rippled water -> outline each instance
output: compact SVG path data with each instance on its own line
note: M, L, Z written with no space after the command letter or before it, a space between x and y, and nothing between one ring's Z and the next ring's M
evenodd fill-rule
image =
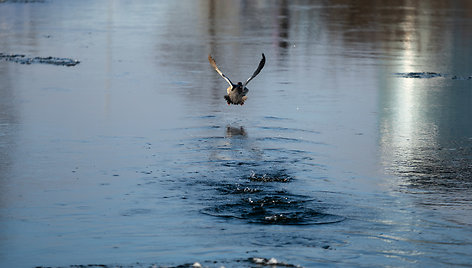
M97 265L143 267L189 265L197 262L210 267L262 266L277 263L281 266L428 266L471 265L472 239L472 79L472 35L472 5L467 1L400 2L316 1L139 1L44 1L0 1L0 54L35 59L69 59L78 65L66 66L41 61L25 64L0 57L0 266L11 267ZM223 98L227 84L208 64L209 52L232 81L243 81L254 71L263 52L268 59L262 72L249 85L250 91L245 106L228 106Z

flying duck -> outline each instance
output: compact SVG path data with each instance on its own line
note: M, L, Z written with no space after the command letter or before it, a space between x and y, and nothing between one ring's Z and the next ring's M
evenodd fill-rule
M208 55L208 59L211 65L216 71L230 86L226 89L228 94L224 96L225 100L227 101L228 105L232 104L237 105L243 105L247 98L246 94L247 94L249 90L246 86L252 79L258 75L264 66L265 62L265 56L262 52L262 58L256 70L244 83L240 82L234 85L228 77L227 77L220 71L211 55Z

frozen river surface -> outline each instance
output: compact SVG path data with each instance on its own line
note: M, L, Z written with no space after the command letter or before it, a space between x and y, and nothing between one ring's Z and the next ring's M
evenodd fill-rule
M338 0L332 1L61 1L0 1L0 196L0 267L68 267L76 265L174 266L198 263L211 267L263 266L276 261L281 266L399 266L403 267L472 266L472 4L468 1L386 1L374 2ZM210 52L224 73L234 81L245 80L255 69L263 52L267 58L266 66L252 82L245 106L228 106L223 98L227 84L207 63Z

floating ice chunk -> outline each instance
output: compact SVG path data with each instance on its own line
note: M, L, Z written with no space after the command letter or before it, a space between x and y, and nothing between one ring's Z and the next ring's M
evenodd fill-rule
M287 263L281 262L274 258L269 258L271 259L252 257L254 258L250 258L249 261L255 264L262 265L262 266L279 267L300 267L299 265L295 265Z
M274 258L271 258L267 261L267 265L275 265L279 262Z
M79 64L80 62L81 61L69 58L51 57L52 56L46 57L26 57L26 55L20 54L8 54L0 53L0 60L2 59L6 61L14 62L22 64L26 64L29 65L34 63L47 64L66 66L70 67Z
M396 75L406 78L432 78L439 77L443 76L439 73L431 72L409 72L407 73L396 73Z
M258 258L254 257L253 259L252 257L252 261L256 264L263 264L265 263L265 259L261 258Z

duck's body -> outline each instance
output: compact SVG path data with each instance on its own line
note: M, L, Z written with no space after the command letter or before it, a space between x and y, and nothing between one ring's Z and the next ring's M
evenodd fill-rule
M209 61L212 66L230 85L227 89L227 93L224 97L228 104L228 105L232 104L237 105L243 105L247 98L246 94L247 94L249 90L246 86L255 76L257 76L264 66L265 62L265 56L266 55L262 54L262 58L260 62L258 67L251 77L247 79L245 83L239 82L237 84L233 84L218 68L213 58L209 55L208 57Z
M246 86L243 90L243 85L240 81L237 85L233 85L228 87L227 89L227 93L224 97L228 104L233 104L237 105L238 104L243 105L245 100L247 99L246 93L247 94L249 90Z

